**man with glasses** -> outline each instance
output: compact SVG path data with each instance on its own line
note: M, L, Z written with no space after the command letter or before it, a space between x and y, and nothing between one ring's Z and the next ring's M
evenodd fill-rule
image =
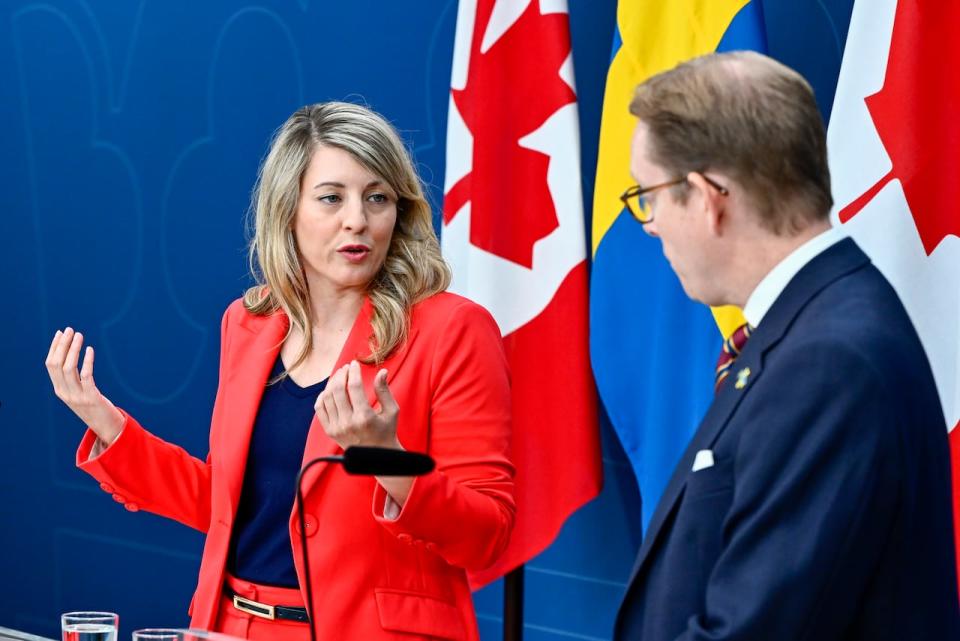
M747 323L725 341L717 367L715 398L659 501L642 544L615 627L614 640L671 641L941 641L960 638L960 625L952 521L950 469L946 425L930 368L916 333L895 292L857 245L830 226L831 197L824 128L810 87L797 73L760 54L740 52L700 57L639 85L629 109L639 119L632 142L631 171L638 184L622 195L627 210L657 239L688 296L710 306L742 306Z

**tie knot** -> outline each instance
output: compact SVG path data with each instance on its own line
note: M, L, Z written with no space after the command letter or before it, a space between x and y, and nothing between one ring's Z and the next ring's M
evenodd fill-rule
M717 362L715 377L715 391L718 390L723 381L729 373L735 360L746 344L752 332L755 328L748 323L744 323L737 328L723 343L722 349Z

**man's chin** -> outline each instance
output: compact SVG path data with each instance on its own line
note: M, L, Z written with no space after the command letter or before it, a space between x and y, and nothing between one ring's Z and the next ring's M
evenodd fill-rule
M700 302L703 302L698 296L696 291L693 290L687 280L680 274L674 270L680 282L682 288L686 296L692 300Z
M686 296L693 301L703 304L710 307L717 307L726 305L727 303L721 301L716 295L696 289L691 286L682 278L680 278L681 285Z

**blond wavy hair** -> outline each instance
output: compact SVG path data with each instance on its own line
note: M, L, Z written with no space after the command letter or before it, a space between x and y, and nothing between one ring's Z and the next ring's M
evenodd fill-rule
M268 154L261 167L252 199L253 231L249 247L250 270L257 284L246 291L243 298L244 307L254 315L267 315L283 310L291 321L287 337L295 326L305 335L304 346L289 369L293 369L307 358L312 344L312 320L308 286L293 230L294 219L300 199L302 179L315 149L320 145L342 149L368 170L384 180L398 195L396 224L384 263L366 288L373 310L371 321L370 354L364 361L380 364L407 338L410 308L416 303L448 288L451 276L432 226L432 213L410 155L395 130L382 116L363 106L341 102L327 102L305 106L294 113L275 134Z

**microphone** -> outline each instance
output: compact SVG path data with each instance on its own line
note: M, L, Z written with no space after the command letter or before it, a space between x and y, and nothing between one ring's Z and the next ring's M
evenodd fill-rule
M301 550L304 573L306 596L305 609L307 610L311 641L316 641L315 617L312 608L312 589L307 548L305 517L303 509L302 479L307 470L320 462L329 462L341 464L347 473L353 475L382 476L419 476L431 472L435 467L435 461L428 455L409 451L367 446L352 446L347 448L342 455L323 456L308 461L299 472L296 479L296 505L300 527Z
M341 458L343 467L347 473L355 475L394 476L418 476L428 473L434 469L435 463L430 456L415 452L375 447L359 446L348 447Z

